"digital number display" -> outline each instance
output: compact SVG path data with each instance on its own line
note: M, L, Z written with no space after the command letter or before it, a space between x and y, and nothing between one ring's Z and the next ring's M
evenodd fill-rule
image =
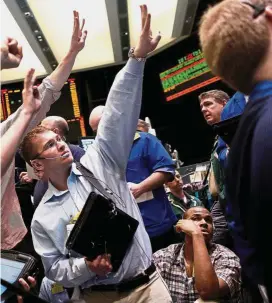
M70 129L70 133L68 136L68 142L77 142L78 137L86 136L86 132L85 128L83 115L81 113L78 96L76 84L76 80L70 77L64 85L61 91L61 96L56 102L52 104L48 113L47 112L47 116L60 116L67 120ZM1 121L5 120L9 116L13 113L23 104L22 93L22 84L18 84L16 85L10 85L5 88L1 89L1 109L0 113Z
M160 74L160 78L164 93L165 93L167 101L170 101L212 83L220 80L220 78L213 75L204 58L203 52L199 49L179 59L177 65L161 73Z

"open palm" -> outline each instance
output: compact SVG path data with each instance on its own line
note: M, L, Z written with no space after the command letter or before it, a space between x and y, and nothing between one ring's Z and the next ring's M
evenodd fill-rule
M142 5L140 6L141 10L141 19L142 29L140 37L134 52L135 56L139 58L143 58L145 57L151 52L156 49L157 46L161 38L160 34L153 38L152 36L152 32L150 27L151 25L151 16L148 12L147 7L146 5Z

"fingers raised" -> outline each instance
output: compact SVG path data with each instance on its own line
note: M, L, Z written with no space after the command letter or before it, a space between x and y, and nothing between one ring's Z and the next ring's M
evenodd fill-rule
M140 5L141 13L141 27L143 31L144 27L147 15L147 6L145 5Z
M31 68L27 73L27 74L24 80L24 89L29 89L33 84L32 82L33 80L35 69Z
M145 21L145 24L143 29L143 33L149 35L150 31L151 17L150 13L149 15L148 13Z

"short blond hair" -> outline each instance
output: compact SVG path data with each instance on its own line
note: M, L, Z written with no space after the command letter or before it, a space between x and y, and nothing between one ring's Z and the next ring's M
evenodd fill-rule
M203 16L200 25L199 33L201 45L208 64L214 74L219 76L234 89L242 92L245 94L249 94L255 84L255 75L256 71L267 55L270 41L268 25L264 14L262 14L255 19L253 17L254 12L253 8L238 0L225 0L209 9ZM248 0L249 3L256 5L267 5L272 0Z
M209 90L211 91L204 92L199 95L199 97L198 97L200 102L205 99L207 98L211 98L215 99L218 103L222 103L226 102L227 103L230 98L228 94L221 90Z

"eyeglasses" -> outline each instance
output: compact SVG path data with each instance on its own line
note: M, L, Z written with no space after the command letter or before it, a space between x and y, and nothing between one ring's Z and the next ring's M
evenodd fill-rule
M35 155L32 160L41 159L46 159L41 157L40 157L42 153L43 153L47 150L54 148L56 148L58 144L58 143L62 142L66 142L66 138L63 136L64 137L58 136L54 139L50 139L44 146L41 152Z
M255 19L262 14L265 10L266 6L264 5L255 5L251 3L246 1L242 1L242 3L247 5L254 9L253 19Z

